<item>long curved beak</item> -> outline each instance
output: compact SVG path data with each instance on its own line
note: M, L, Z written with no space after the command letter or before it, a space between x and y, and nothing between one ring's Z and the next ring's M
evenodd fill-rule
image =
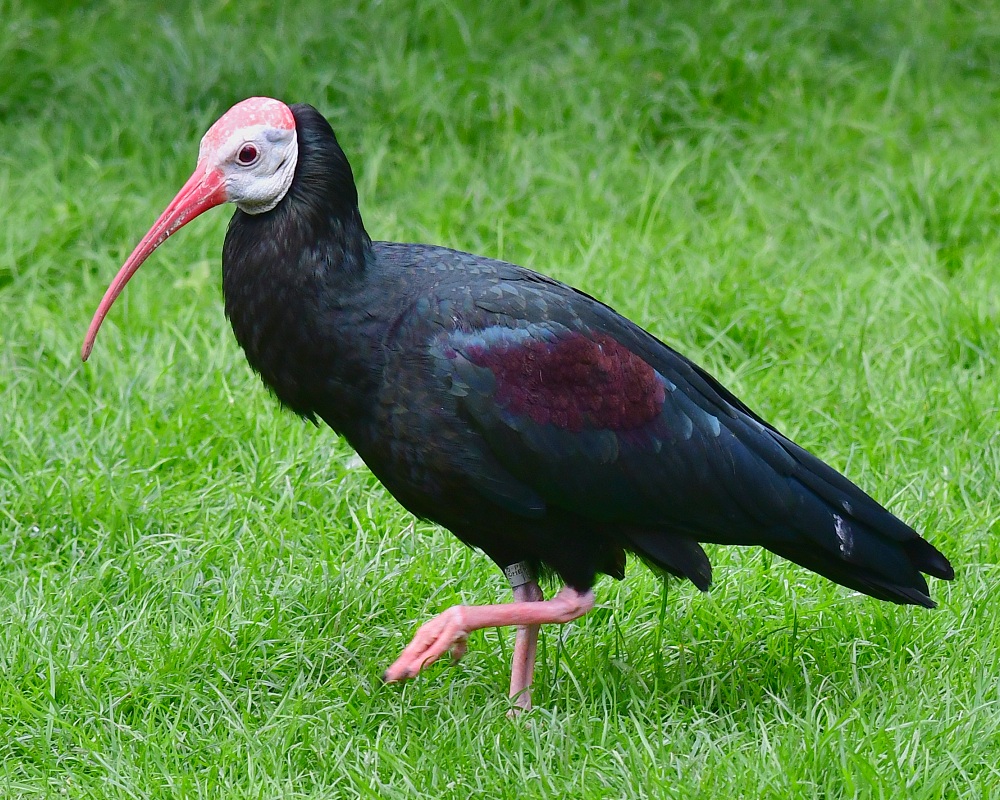
M106 291L97 309L86 334L81 353L83 361L87 360L91 353L99 329L114 302L129 280L153 251L170 236L186 224L211 208L223 203L228 199L222 174L218 169L209 170L200 162L192 175L135 248Z

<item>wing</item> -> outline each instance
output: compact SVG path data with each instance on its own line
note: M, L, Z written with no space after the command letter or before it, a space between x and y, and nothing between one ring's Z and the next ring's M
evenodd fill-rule
M707 575L707 562L696 541L762 545L844 584L899 602L929 602L920 570L947 578L951 568L937 551L847 479L781 435L700 368L634 324L589 296L536 274L493 262L473 287L441 281L423 309L421 369L474 438L489 498L526 498L524 513L539 514L554 508L623 532L637 550L694 579Z
M683 361L673 366L663 357L658 369L622 342L608 327L572 326L549 320L510 327L497 325L439 335L430 350L458 406L489 444L493 453L515 479L528 485L548 502L598 520L675 529L709 538L737 541L744 516L752 514L762 495L775 495L774 466L787 474L794 466L793 460L773 443L765 426L731 405L701 380L692 380Z

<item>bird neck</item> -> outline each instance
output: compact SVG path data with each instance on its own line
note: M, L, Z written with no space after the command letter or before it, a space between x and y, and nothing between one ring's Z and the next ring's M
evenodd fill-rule
M280 205L284 207L286 224L297 229L298 241L304 248L323 253L332 277L343 284L362 279L366 266L372 257L370 237L365 229L359 208L359 199L352 169L328 121L314 108L307 104L295 104L290 107L296 122L299 155L294 178Z
M223 288L227 315L250 364L284 404L301 415L350 418L351 411L367 402L378 357L377 335L368 329L372 302L370 276L375 257L357 205L357 193L349 165L327 121L309 106L292 106L299 138L299 158L292 183L284 198L270 211L253 216L237 210L231 222L223 250Z
M223 253L223 289L226 313L248 361L284 405L307 417L323 416L328 405L348 410L364 403L369 365L363 362L372 344L364 339L364 303L372 246L359 220L333 215L315 220L284 203L270 213L253 217L237 211L229 227Z

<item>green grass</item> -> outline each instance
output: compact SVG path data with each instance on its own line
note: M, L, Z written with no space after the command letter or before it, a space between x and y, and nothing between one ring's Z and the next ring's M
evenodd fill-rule
M1000 530L998 408L1000 333L1000 10L992 3L863 2L522 3L502 10L483 2L259 3L175 4L157 13L123 3L0 2L0 579L0 797L766 797L990 798L1000 795L1000 629L995 619ZM478 633L460 667L438 666L401 689L378 680L419 621L455 602L495 602L508 592L488 560L404 513L336 437L281 412L247 368L222 315L218 261L228 212L209 213L157 252L119 300L86 367L77 358L87 321L115 270L193 167L200 135L232 102L254 93L312 102L330 117L356 170L367 227L377 239L436 242L533 266L601 297L710 369L750 404L910 521L953 559L959 580L933 584L936 612L878 604L756 550L715 549L716 585L707 596L633 566L624 583L600 582L597 609L578 623L544 632L533 714L521 723L505 719L510 631Z

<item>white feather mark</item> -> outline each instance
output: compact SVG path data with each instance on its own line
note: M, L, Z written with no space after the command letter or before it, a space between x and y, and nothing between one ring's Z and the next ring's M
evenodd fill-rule
M842 556L846 558L850 556L853 550L854 541L852 532L841 516L834 514L835 526L835 532L839 542L839 548Z

